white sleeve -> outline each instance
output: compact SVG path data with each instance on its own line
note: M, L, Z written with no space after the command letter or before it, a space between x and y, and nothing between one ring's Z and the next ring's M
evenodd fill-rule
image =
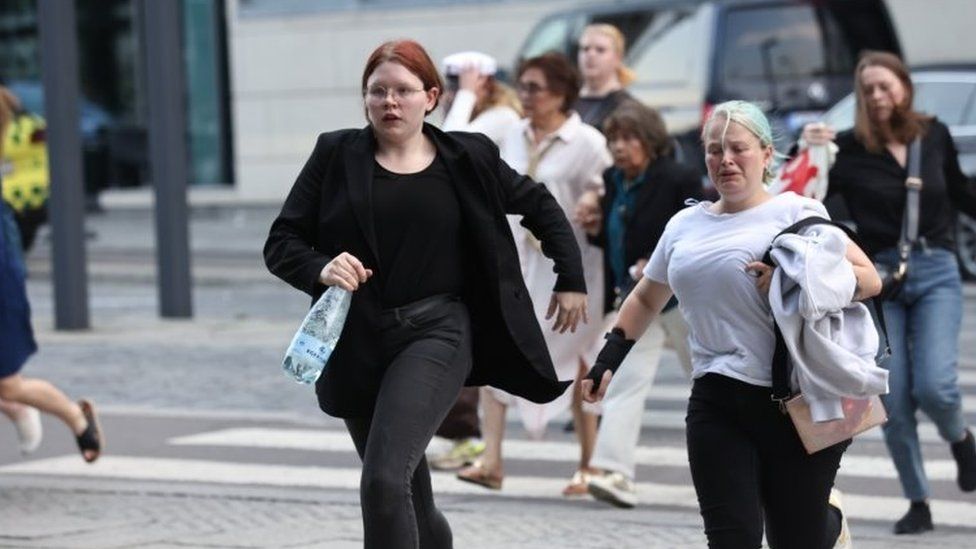
M458 90L456 94L450 110L445 117L441 129L444 131L470 131L468 128L471 116L474 110L477 100L474 92L467 90Z
M487 110L481 113L464 128L457 128L466 131L481 133L485 135L495 143L498 144L503 140L511 127L518 123L520 117L512 108L499 106Z
M593 140L598 142L598 147L596 153L588 164L597 168L593 174L584 182L583 191L596 191L600 197L605 194L603 174L609 167L613 165L613 161L606 144L606 139L600 134L600 140ZM587 169L586 165L583 169Z
M672 248L671 244L673 237L673 225L669 222L664 231L643 271L644 277L653 281L669 285L668 276L668 265L670 261Z

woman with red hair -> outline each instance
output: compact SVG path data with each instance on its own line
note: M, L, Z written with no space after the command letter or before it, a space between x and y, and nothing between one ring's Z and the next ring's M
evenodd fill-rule
M549 306L556 330L574 329L585 316L586 296L580 251L566 216L545 186L517 173L501 160L497 147L483 134L441 131L423 121L436 107L444 84L425 50L415 41L401 40L383 43L369 57L361 79L367 127L323 133L270 230L263 254L271 272L316 299L327 287L337 286L354 293L341 337L316 385L319 405L327 414L343 418L363 462L361 493L366 548L452 547L450 527L435 506L424 451L463 386L490 384L537 402L551 401L563 393L569 384L558 381L519 268L517 250L505 214L520 214L553 260L557 276Z

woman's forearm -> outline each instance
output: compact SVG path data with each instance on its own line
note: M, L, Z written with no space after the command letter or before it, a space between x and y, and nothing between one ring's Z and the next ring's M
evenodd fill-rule
M672 295L672 291L667 285L644 278L639 281L634 289L625 300L620 310L615 326L623 331L627 339L637 340L641 337L648 327L658 316Z
M846 258L851 262L856 280L855 292L853 297L853 301L858 301L868 299L879 294L882 288L882 282L873 263L861 249L853 243L849 243L847 251Z

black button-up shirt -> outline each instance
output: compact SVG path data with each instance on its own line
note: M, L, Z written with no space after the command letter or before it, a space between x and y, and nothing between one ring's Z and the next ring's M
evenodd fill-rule
M872 255L882 250L896 246L900 233L906 198L905 182L908 173L887 150L881 153L870 153L855 137L853 129L839 134L836 140L839 150L836 161L829 174L830 182L828 196L839 194L843 197L868 253ZM928 245L954 249L953 226L957 208L970 215L976 215L976 190L960 169L956 147L946 126L934 118L922 140L920 174L923 184L920 194L919 236L924 237Z

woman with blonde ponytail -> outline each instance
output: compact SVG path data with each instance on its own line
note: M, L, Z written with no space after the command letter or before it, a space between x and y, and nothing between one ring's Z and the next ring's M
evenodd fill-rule
M584 81L579 98L574 107L584 122L601 130L606 118L623 103L636 100L625 88L637 78L633 71L624 65L623 60L625 53L625 38L618 28L610 24L600 23L588 25L580 37L577 62Z

